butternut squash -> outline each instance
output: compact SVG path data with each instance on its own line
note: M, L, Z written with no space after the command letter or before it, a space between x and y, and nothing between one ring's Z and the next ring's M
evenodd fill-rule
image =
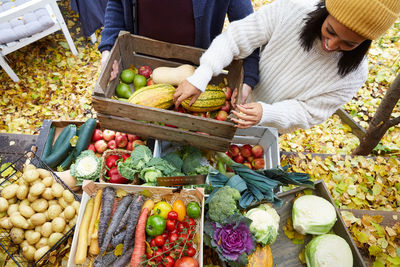
M256 251L251 254L248 258L248 263L247 267L257 267L261 266L266 267L273 267L273 258L271 250L269 246L263 246L265 247L257 246Z
M172 68L174 67L159 67L154 69L151 76L154 82L154 83L158 84L160 83L169 84L175 86L177 86L183 81L194 73L195 69L192 65L185 64L178 67Z

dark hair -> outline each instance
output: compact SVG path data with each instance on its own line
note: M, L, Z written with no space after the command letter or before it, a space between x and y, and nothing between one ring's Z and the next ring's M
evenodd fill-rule
M324 2L320 2L320 3L316 5L316 9L308 14L308 16L305 20L305 24L301 30L300 35L301 45L306 51L310 51L313 45L316 38L321 38L321 29L322 25L329 14L325 6ZM341 51L342 55L339 60L338 65L338 74L342 76L346 75L358 67L362 61L368 50L372 42L371 40L364 40L359 46L354 49L350 51Z

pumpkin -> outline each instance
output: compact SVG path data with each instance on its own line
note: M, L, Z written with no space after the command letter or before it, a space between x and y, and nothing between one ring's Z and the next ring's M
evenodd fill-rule
M141 105L158 108L163 109L167 109L173 105L173 95L176 89L172 85L166 84L155 84L149 86L143 87L136 91L132 94L128 101L129 103Z
M262 247L261 246L257 246L256 250L248 257L248 263L247 267L261 267L259 266L268 267L273 267L273 258L270 246L266 246Z
M194 112L205 112L214 111L219 109L223 106L224 106L226 100L226 96L224 92L220 87L216 86L208 85L205 91L201 94L200 95L193 105L189 106L189 105L191 98L188 98L182 101L181 104L185 109Z

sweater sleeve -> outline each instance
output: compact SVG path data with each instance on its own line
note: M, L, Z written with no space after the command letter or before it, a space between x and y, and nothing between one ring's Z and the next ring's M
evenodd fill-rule
M122 4L120 0L108 0L105 13L104 23L104 27L101 33L101 41L98 47L99 51L102 52L105 50L110 50L114 44L119 34L120 30L126 30L124 19L124 13Z
M256 49L267 43L270 39L276 25L279 21L279 18L283 12L285 1L278 0L261 8L256 12L241 20L232 22L228 27L226 31L222 33L214 39L210 46L200 59L200 65L196 70L194 74L187 79L191 84L202 91L204 91L208 83L213 76L220 74L224 67L230 64L234 58L244 58L250 55Z

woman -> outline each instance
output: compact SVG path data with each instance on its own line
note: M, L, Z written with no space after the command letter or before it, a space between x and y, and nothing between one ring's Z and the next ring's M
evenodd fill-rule
M163 41L185 45L195 46L204 49L208 48L214 38L222 32L223 26L227 14L230 21L239 20L254 12L250 0L140 0L109 0L106 8L104 24L104 28L101 34L101 41L99 45L99 49L102 54L101 65L103 66L109 56L110 51L117 37L120 30L130 31L132 33ZM248 95L253 87L258 83L258 49L244 60L244 97ZM111 77L113 80L118 72L118 65L115 60Z
M262 47L260 53L260 81L253 92L253 97L258 101L238 106L238 111L231 111L237 118L232 119L238 128L247 128L257 124L278 128L280 133L287 133L299 128L309 128L324 121L342 105L350 100L367 79L368 71L366 55L372 39L377 39L394 23L400 12L400 0L326 0L326 4L313 1L289 0L277 0L271 4L265 6L245 19L232 23L225 32L218 36L201 58L199 67L192 76L186 80L178 87L174 96L175 105L179 106L184 99L192 97L191 104L200 95L213 75L218 75L223 67L229 64L233 58L242 58L248 56L256 47Z

